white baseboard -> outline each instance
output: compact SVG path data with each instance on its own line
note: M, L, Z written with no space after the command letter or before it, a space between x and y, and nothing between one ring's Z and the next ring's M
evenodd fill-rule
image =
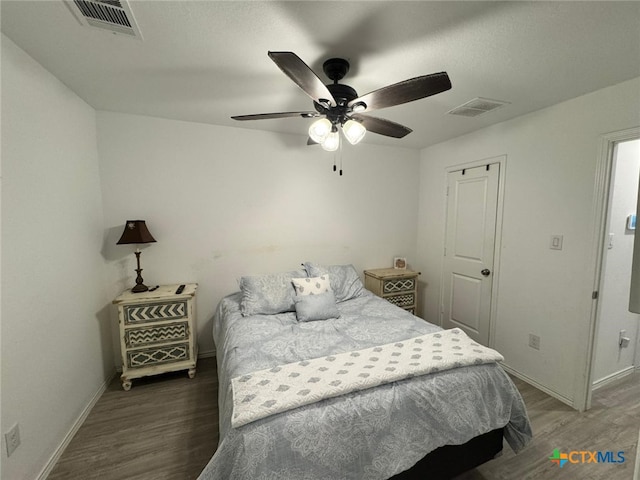
M115 378L118 372L114 372L99 388L80 414L64 438L37 477L36 480L45 480L51 472L62 455L64 451L86 419L92 409L106 390L111 381Z
M566 404L571 407L575 409L576 408L574 404L573 400L559 393L552 390L533 379L519 372L508 366L503 363L500 364L506 372L528 383L536 388Z
M592 390L596 390L627 376L634 373L638 367L630 366L612 374L606 376L598 380L593 382L592 386Z

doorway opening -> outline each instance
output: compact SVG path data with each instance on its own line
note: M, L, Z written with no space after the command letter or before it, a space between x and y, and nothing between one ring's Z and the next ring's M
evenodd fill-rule
M630 312L628 308L631 279L631 271L635 231L635 219L640 173L640 139L615 142L613 151L612 168L606 226L606 244L604 253L599 294L598 316L595 343L595 353L592 371L592 387L597 388L605 385L632 372L637 365L638 328L640 323L640 314Z
M640 315L628 311L631 277L631 269L635 231L632 221L636 213L640 173L640 129L636 128L603 136L599 169L601 174L598 188L600 204L597 209L600 218L597 243L596 269L589 350L584 400L582 405L576 405L581 410L590 409L593 390L611 383L635 371L639 365L640 335Z

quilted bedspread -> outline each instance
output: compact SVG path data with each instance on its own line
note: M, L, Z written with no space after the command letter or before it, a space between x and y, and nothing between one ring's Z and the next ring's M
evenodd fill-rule
M219 389L220 433L218 449L200 475L199 480L384 480L408 469L432 450L444 445L462 444L474 437L500 427L505 427L505 439L516 453L532 439L530 425L520 394L498 363L472 364L415 376L317 401L252 421L236 428L232 426L233 404L232 379L313 359L335 357L388 344L404 343L429 334L442 334L446 332L367 292L362 296L338 304L341 318L321 321L298 323L294 312L271 315L242 316L240 312L240 293L231 295L220 301L214 320L214 338L217 350Z
M472 365L502 361L503 357L497 352L475 342L460 329L454 329L423 335L398 342L394 342L370 348L295 362L250 373L232 379L233 403L232 426L236 428L259 419L322 400L416 376Z

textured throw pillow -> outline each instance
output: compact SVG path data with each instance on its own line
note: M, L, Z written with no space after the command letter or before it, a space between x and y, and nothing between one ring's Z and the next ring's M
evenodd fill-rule
M330 275L327 274L316 277L294 278L292 281L295 291L298 296L315 295L327 292L331 290L329 276Z
M295 311L295 306L294 302L295 292L292 283L293 278L303 277L306 273L303 269L289 272L254 276L243 276L240 280L240 287L242 294L240 306L242 315L247 316L262 314L267 315Z
M361 296L365 293L365 289L359 276L353 265L339 265L323 266L307 262L304 265L305 269L310 277L317 277L325 274L329 274L331 288L334 293L338 303Z
M339 318L340 315L336 305L336 299L332 291L313 295L304 295L295 297L295 305L297 320L303 322L321 320L325 320L333 318Z

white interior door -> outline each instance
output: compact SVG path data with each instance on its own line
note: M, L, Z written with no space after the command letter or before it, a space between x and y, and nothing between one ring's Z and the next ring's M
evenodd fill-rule
M500 164L486 165L448 173L447 200L447 220L443 272L443 328L460 327L472 338L483 345L489 345L494 252Z

